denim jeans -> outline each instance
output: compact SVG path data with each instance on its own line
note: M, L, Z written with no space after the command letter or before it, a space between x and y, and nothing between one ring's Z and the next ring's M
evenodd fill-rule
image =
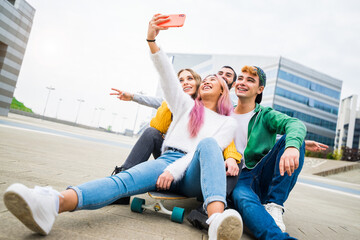
M155 161L149 161L139 164L132 168L112 176L92 181L70 188L76 191L78 198L78 202L77 209L97 209L103 207L120 198L156 190L156 183L158 178L167 166L185 155L176 151L167 151ZM225 168L221 149L217 144L215 140L211 138L206 138L199 143L193 158L184 176L181 180L172 183L170 190L184 195L188 197L194 197L203 196L205 200L204 205L205 208L210 203L214 201L221 201L226 205L226 183Z
M271 215L267 212L262 204L273 203L283 206L296 182L304 162L305 144L303 144L300 150L299 166L290 177L285 172L284 176L281 176L279 170L279 161L285 149L285 136L283 136L275 145L269 153L251 170L245 168L240 175L236 186L233 192L232 199L236 210L238 210L242 217L245 224L257 239L294 239L289 236L288 233L283 233L277 225Z
M152 127L148 127L143 133L135 144L126 160L125 161L122 166L123 168L128 169L148 160L151 154L153 154L153 156L156 160L161 154L161 148L163 141L163 136L160 131Z

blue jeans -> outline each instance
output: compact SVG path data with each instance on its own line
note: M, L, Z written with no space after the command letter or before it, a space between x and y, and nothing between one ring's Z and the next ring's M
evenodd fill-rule
M184 156L184 154L176 151L167 151L155 161L148 161L137 165L127 170L112 176L92 181L70 188L76 191L78 198L78 204L76 209L97 209L105 206L120 198L143 193L150 191L156 191L156 183L158 178L163 172L166 167L175 161ZM204 205L205 209L209 203L216 201L221 201L226 205L226 179L225 168L221 149L217 144L215 140L211 138L206 138L199 143L193 158L184 176L181 180L172 183L170 190L184 195L188 197L203 197L205 200Z
M163 136L160 131L152 127L148 127L143 133L135 144L130 153L125 161L122 166L123 168L128 169L136 165L146 161L148 160L151 154L153 154L153 156L156 160L161 154L161 148L163 141Z
M279 170L279 161L285 149L285 136L283 136L275 145L269 153L251 170L245 168L241 173L237 184L233 192L232 199L236 209L241 215L245 224L257 239L294 239L289 236L288 233L283 233L277 225L271 215L267 212L262 204L273 203L283 206L296 182L304 162L305 144L303 144L300 150L299 166L290 177L285 172L284 176L281 176Z

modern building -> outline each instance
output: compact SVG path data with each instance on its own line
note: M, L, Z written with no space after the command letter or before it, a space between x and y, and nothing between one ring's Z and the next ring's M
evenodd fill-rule
M358 106L358 95L353 95L341 100L339 115L336 131L335 145L335 149L339 150L344 147L352 149L360 149L359 140L360 142L360 110Z
M234 55L217 55L168 53L168 55L172 61L175 71L185 68L192 68L203 77L210 73L215 73L224 65L232 66L238 73L244 65L253 65L261 67L267 73L267 83L263 95L262 105L271 107L279 111L302 120L307 128L307 134L306 139L319 141L333 147L334 143L339 104L342 85L342 81L285 58L281 57L250 56ZM232 88L232 99L236 102L237 98ZM161 92L158 87L158 93L161 94Z
M31 29L35 12L35 9L24 0L1 0L0 3L0 116L7 116L9 111L21 66L25 52Z

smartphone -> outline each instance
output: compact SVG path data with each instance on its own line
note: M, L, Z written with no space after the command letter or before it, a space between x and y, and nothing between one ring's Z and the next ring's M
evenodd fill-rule
M170 20L166 22L160 24L157 26L166 27L181 27L185 24L184 23L186 16L185 14L172 14L168 15Z

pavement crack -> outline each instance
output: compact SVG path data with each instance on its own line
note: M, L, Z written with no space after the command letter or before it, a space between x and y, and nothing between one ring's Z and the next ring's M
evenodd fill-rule
M297 229L305 235L307 234L299 228Z
M347 231L349 231L346 226L339 226L342 228Z
M337 233L335 230L330 227L328 227L328 228L336 233Z

